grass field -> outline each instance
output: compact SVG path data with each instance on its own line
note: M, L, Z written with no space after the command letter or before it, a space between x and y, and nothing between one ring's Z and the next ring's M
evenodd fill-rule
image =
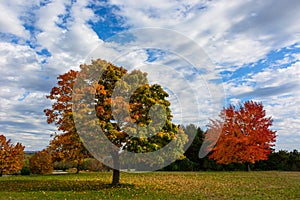
M129 173L121 173L121 185L116 187L109 185L111 178L111 173L88 173L57 175L32 176L10 176L0 177L0 199L72 199L300 199L300 172L278 172L273 171L269 172L159 172L135 174Z

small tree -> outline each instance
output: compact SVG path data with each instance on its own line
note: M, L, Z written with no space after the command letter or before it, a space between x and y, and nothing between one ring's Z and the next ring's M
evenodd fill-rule
M29 159L29 166L31 173L36 174L47 174L52 173L53 169L53 165L51 155L45 150L37 152Z
M190 161L195 162L199 169L202 161L199 157L198 155L199 153L199 149L200 149L203 142L204 137L204 133L201 129L200 127L196 127L194 124L190 124L184 127L184 131L189 137L189 141L190 145L187 149L184 155L185 155ZM192 136L195 135L195 136L193 139ZM189 145L188 143L187 145Z
M267 155L271 153L271 148L274 144L276 136L274 131L269 129L272 124L272 120L271 117L267 117L264 109L262 103L257 103L252 101L248 101L236 108L235 106L231 105L220 113L220 117L226 116L224 121L212 120L209 126L206 136L208 139L213 138L220 133L219 139L214 147L211 147L212 152L209 157L210 158L221 164L240 163L247 163L248 169L250 171L250 163L254 164L256 161L269 159Z
M20 170L21 170L23 166L24 152L24 148L25 148L21 143L17 143L16 145L11 144L11 140L6 140L6 138L4 135L0 135L0 177L4 174L11 173L16 173Z

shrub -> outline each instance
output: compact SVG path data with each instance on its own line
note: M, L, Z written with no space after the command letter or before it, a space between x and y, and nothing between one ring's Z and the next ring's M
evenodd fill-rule
M100 171L105 171L106 169L106 167L99 161L93 158L89 158L85 160L83 165L83 169L91 171L99 172Z
M23 167L21 171L21 175L30 175L31 173L31 172L29 168L25 166L26 167Z

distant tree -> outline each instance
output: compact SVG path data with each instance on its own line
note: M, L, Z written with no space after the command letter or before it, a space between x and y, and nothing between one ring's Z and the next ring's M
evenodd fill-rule
M271 130L272 121L271 117L267 117L264 109L262 103L257 103L252 101L248 101L236 108L235 106L231 105L220 113L220 117L225 116L225 121L216 120L212 120L206 135L207 139L213 138L220 133L220 136L215 146L211 147L212 152L209 157L210 158L221 164L240 163L248 163L248 170L250 170L250 163L254 164L256 161L268 159L268 154L270 154L272 150L271 148L274 144L276 136L276 131Z
M283 170L285 171L290 170L290 162L289 164L290 157L290 153L286 150L279 150L279 151L274 153L274 157L276 160L276 170Z
M36 152L29 160L29 166L31 173L36 174L47 174L52 173L53 169L53 164L52 159L50 153L46 150L41 150L43 151Z
M289 152L285 150L280 150L276 152L274 151L272 151L272 153L268 155L268 160L264 160L260 161L255 164L255 169L260 170L274 170L293 171L300 171L300 154L296 149L294 150Z
M75 79L78 73L78 72L72 70L62 75L58 76L57 86L52 88L50 94L46 97L54 102L51 109L45 109L44 111L47 117L48 124L53 123L57 126L60 133L55 133L48 148L51 152L54 163L56 161L72 162L76 167L78 174L80 166L83 164L84 159L90 157L88 152L82 142L76 130L74 123L72 111L72 92Z
M6 138L4 135L0 135L0 177L4 174L11 173L16 173L21 170L23 166L24 153L24 149L25 147L20 143L15 144L17 145L13 145L10 140L6 140Z
M293 171L297 171L300 170L300 153L296 150L289 152L285 150L279 150L278 152L274 152L272 155L271 159L273 159L276 163L274 167L275 167L275 170Z
M184 132L188 137L188 141L186 144L185 148L186 150L183 157L180 158L168 166L167 166L162 170L169 171L196 171L202 169L203 169L203 163L206 158L204 158L200 159L198 155L199 153L199 149L200 149L203 142L204 136L204 132L200 129L202 128L198 127L194 124L190 124L185 126L183 125L180 126L183 128Z
M184 132L188 135L189 139L190 146L189 146L184 154L190 161L194 162L198 169L200 168L204 159L200 159L198 155L199 153L199 149L200 149L204 139L204 133L201 128L193 124L190 124L184 127ZM196 136L194 138L190 137L192 136Z
M296 171L300 171L300 152L297 151L299 150L294 149L294 150L290 152L289 163L289 164L291 167L291 169L289 170Z

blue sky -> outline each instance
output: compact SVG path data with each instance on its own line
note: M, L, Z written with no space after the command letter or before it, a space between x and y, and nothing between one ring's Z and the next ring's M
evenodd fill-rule
M209 118L216 118L218 113L223 106L251 99L262 102L268 115L274 119L272 128L277 131L276 149L300 149L300 30L299 18L300 2L296 0L281 1L277 0L255 1L234 0L202 1L193 0L189 1L155 0L128 1L114 0L101 1L91 0L72 1L62 0L31 0L27 1L13 0L8 1L0 0L0 64L1 68L0 83L0 132L15 142L20 141L26 146L26 150L40 150L48 145L51 133L56 131L54 125L47 125L43 110L52 105L45 97L55 84L58 75L72 69L78 69L79 65L97 57L108 60L129 69L138 68L148 72L150 81L160 83L172 94L170 98L175 121L179 123L195 123L204 128Z

